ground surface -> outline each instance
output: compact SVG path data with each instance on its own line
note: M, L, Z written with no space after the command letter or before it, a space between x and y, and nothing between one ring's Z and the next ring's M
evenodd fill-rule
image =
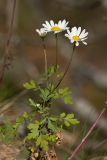
M10 145L0 144L0 160L15 160L17 155L18 155L19 151L19 149L14 145Z

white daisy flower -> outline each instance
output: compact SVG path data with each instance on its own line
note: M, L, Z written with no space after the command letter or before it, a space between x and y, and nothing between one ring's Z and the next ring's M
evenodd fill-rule
M84 41L89 37L87 37L88 35L88 31L87 33L85 29L83 30L81 30L81 27L76 28L78 27L74 27L71 29L71 33L68 29L67 32L68 33L64 35L69 38L72 44L73 43L75 42L75 45L78 46L79 46L79 42L81 41L81 42L86 45L88 44Z
M44 28L40 28L42 29L36 29L36 31L40 37L44 38L46 36L47 32Z
M66 22L66 20L61 21L61 19L58 23L54 23L54 21L53 20L49 21L51 22L45 21L45 24L43 24L44 27L47 32L54 32L55 34L63 31L69 29L69 27L67 27L67 26L69 22Z

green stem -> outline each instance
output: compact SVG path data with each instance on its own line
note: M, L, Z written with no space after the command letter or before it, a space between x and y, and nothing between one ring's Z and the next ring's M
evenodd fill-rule
M63 75L54 89L54 90L58 88L58 87L61 83L66 75L72 62L74 51L75 47L75 43L74 43L72 52L69 63L68 64L66 67L65 71Z
M45 60L45 73L47 74L48 67L47 60L47 55L45 42L43 37L42 39L43 43L43 49Z
M56 42L56 64L55 65L57 70L58 58L58 34L56 32L55 36Z
M66 67L65 71L63 75L55 87L50 93L49 95L53 93L59 86L63 80L67 73L72 62L74 52L75 48L75 43L74 43L71 56L67 66ZM48 103L51 101L51 97L47 102Z

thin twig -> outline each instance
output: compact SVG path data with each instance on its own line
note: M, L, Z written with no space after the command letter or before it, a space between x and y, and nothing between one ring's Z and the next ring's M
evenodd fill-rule
M8 57L10 46L10 44L12 36L13 28L14 19L16 4L16 0L13 0L13 6L11 18L10 27L8 32L8 36L5 47L4 51L3 62L2 66L1 67L0 80L1 83L4 77L5 70L7 66Z
M83 138L79 144L75 149L71 155L68 159L69 160L75 160L75 159L77 155L80 151L83 146L90 135L94 129L97 125L102 116L106 110L107 108L107 102L105 105L98 116L93 124L85 136L84 138L83 136Z

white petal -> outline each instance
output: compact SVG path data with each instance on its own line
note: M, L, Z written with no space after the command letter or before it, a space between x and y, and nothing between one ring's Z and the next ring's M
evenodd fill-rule
M67 37L70 35L66 34L64 35Z
M45 28L41 28L40 31L42 33L46 33L46 29Z
M62 24L63 28L67 28L66 27L68 23L68 22L65 21L67 20L63 20Z
M70 36L71 32L68 30L67 31L67 32Z
M80 38L85 38L88 34L88 32L85 33L80 35Z
M72 38L71 40L72 44L74 41Z
M52 20L51 19L50 23L53 28L54 25L54 21Z
M42 24L43 26L43 27L47 28L48 26L46 24Z
M83 44L88 45L86 44L88 43L83 41Z
M36 32L40 32L39 29L36 29Z
M70 36L67 34L65 34L65 37L68 37L70 40Z
M66 22L65 26L67 26L69 22Z
M74 40L72 39L69 40L71 41L69 42L74 43Z
M64 30L65 30L69 29L65 27L66 26L64 24L61 28Z
M62 28L65 28L65 25L61 23L59 26Z
M58 23L58 26L61 26L62 22L61 24L61 19Z
M65 30L69 29L69 27L67 27L67 26L69 22L66 22L66 20L62 20L64 21L61 25L61 27Z
M56 27L58 27L58 24L56 23L53 25Z
M88 37L84 38L81 38L81 41L83 41L87 39Z
M84 29L81 33L80 35L84 34L86 31L86 29Z
M67 27L65 29L67 30L71 27Z
M79 42L77 40L76 42L76 46L79 46Z
M63 26L66 22L66 21L65 18L62 22Z
M76 35L77 31L77 29L78 28L74 27L72 29L72 34L75 35Z
M44 28L46 32L52 31L51 30L51 28L50 28L43 26L46 28Z
M41 33L39 29L36 29L36 31L40 36L41 34Z
M54 34L57 34L58 33L62 31L55 31Z
M48 28L51 28L51 26L48 21L45 21Z
M81 31L81 27L78 27L77 34L77 36L79 36Z

